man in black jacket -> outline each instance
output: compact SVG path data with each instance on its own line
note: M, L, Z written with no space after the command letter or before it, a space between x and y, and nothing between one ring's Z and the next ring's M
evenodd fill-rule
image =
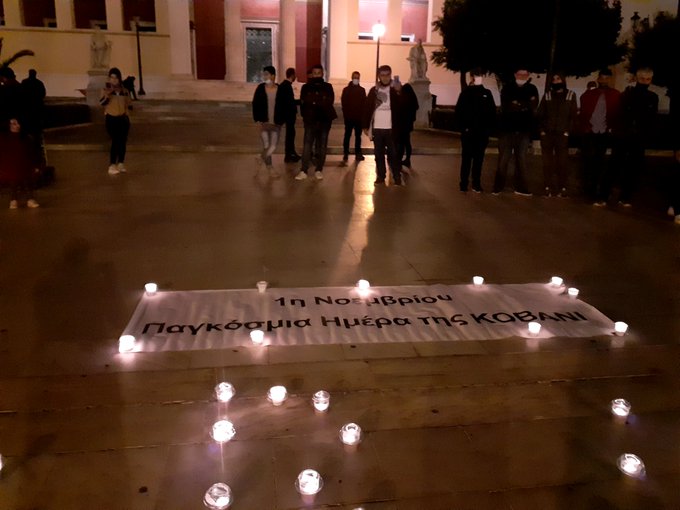
M537 88L530 83L529 72L525 69L519 69L514 73L515 80L504 85L501 94L501 111L499 131L499 163L495 178L493 194L497 195L502 192L505 186L508 168L513 157L515 161L514 189L515 195L531 196L526 183L525 176L527 169L527 152L531 142L532 134L535 130L535 118L539 97Z
M295 146L295 135L296 137L295 125L297 114L297 107L298 103L295 99L292 84L296 79L296 72L294 68L288 68L286 71L286 77L279 85L278 92L279 100L284 113L286 130L285 141L285 153L284 162L298 162L302 157L296 153Z
M362 154L361 143L362 122L366 99L366 91L360 84L360 74L357 70L352 73L352 81L342 90L341 100L345 129L343 143L343 164L347 163L349 155L349 143L353 132L355 139L355 158L357 162L365 160Z
M333 86L323 80L323 67L319 63L311 69L311 77L306 84L302 86L300 100L302 117L304 122L304 141L301 171L296 175L295 180L307 180L307 174L312 158L312 150L314 146L316 150L315 155L316 159L315 178L319 180L323 179L323 168L326 156L328 136L332 122L337 116L333 105L334 101L334 95Z
M401 161L398 155L396 143L400 125L401 105L401 96L392 86L392 71L390 66L384 65L379 67L378 72L379 82L369 92L367 99L363 123L364 130L368 133L371 129L371 137L374 143L377 179L373 184L377 185L384 184L386 179L386 172L385 155L392 172L392 184L400 187L402 183L401 174Z
M483 72L478 68L470 72L472 83L461 92L455 110L457 122L461 132L462 158L460 176L460 191L467 192L470 174L472 170L472 190L477 193L482 193L481 178L482 167L486 149L489 141L489 137L494 126L496 114L496 106L491 92L483 86Z

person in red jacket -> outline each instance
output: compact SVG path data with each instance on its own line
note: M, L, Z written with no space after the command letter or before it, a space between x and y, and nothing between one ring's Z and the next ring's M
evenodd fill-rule
M584 92L580 99L581 106L579 118L580 131L583 135L582 140L583 187L586 198L592 201L597 200L607 166L606 155L607 148L611 147L611 134L618 121L620 102L620 92L610 86L612 75L611 70L605 69L600 72L597 79L598 87ZM600 201L594 203L600 206Z
M35 173L39 165L39 158L33 140L21 133L21 126L17 118L10 118L9 123L9 131L0 133L0 184L9 188L10 192L10 209L17 209L19 196L23 194L27 200L26 206L30 208L36 208L40 205L35 201L33 193Z

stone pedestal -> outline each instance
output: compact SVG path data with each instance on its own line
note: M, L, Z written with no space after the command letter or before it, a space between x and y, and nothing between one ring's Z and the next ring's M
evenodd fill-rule
M409 82L413 88L418 100L419 108L416 117L415 127L429 127L429 117L432 107L432 96L430 92L430 80L426 78L424 79L419 79Z
M96 110L101 108L99 104L102 89L104 88L108 79L108 69L90 69L88 73L89 78L87 87L85 91L86 101L91 110L93 122L100 118L103 118L103 114L97 114Z

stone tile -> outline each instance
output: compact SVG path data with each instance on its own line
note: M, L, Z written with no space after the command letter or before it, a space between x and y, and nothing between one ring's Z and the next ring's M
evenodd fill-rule
M483 342L471 341L456 341L452 342L414 342L413 346L418 355L422 357L443 356L470 355L479 355L488 353L483 347Z
M368 343L362 344L342 344L342 348L346 359L354 360L361 359L386 358L406 358L413 357L417 355L414 344L410 343L398 343L379 344L372 344Z

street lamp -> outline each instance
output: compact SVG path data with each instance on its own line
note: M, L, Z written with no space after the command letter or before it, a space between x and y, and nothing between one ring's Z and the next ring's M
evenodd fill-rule
M144 96L145 92L143 86L142 62L141 53L140 39L139 30L139 17L135 17L134 22L135 26L137 55L139 76L139 87L138 96Z
M385 27L378 19L378 23L374 24L372 28L373 37L377 42L376 67L376 81L378 81L379 56L380 54L380 39L385 33Z

